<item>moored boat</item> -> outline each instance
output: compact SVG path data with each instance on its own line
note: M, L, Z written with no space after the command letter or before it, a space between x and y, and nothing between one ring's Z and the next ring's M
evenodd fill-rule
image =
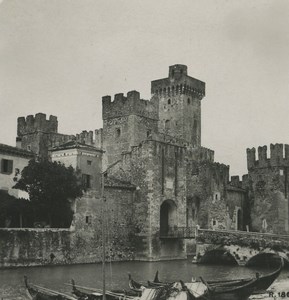
M78 299L69 295L53 290L40 286L33 284L29 284L28 281L27 276L24 276L24 280L26 289L26 293L30 300L78 300Z
M284 266L284 262L283 258L280 257L280 265L277 270L274 271L268 274L262 276L261 277L259 273L256 273L256 277L258 279L255 283L255 289L253 293L255 294L260 293L262 293L267 290L276 279L277 279L281 272ZM251 281L256 278L250 277L252 278L229 279L227 280L216 280L206 281L207 284L211 287L216 287L220 286L227 287L238 287L251 282ZM170 284L172 283L166 282L161 282L159 279L158 274L158 270L153 281L148 281L148 286L151 287L157 287L157 286Z
M76 296L78 300L102 300L103 298L103 294L101 290L93 288L81 286L75 284L74 280L72 280L72 289L73 289L72 293ZM133 300L136 295L135 293L131 293L124 290L119 290L115 291L106 291L105 295L107 300L120 300L118 299L127 300Z

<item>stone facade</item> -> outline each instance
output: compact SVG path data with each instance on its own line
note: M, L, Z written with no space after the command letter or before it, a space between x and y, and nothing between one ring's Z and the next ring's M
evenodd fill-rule
M80 164L79 157L84 157L82 149L64 147L73 140L84 145L93 146L104 151L101 160L102 168L105 172L105 182L104 193L108 195L111 207L118 202L119 195L126 195L127 200L132 199L129 206L119 206L118 211L110 214L116 219L123 220L124 224L130 223L134 230L135 255L139 259L147 259L152 260L161 259L182 258L186 257L186 241L182 239L167 239L166 235L179 229L199 225L205 228L227 228L234 225L235 220L233 216L236 211L236 205L229 205L230 200L244 194L241 187L230 194L227 190L229 182L229 166L214 162L214 152L201 146L201 101L205 94L205 83L187 75L187 67L183 65L174 65L169 68L168 78L151 81L151 100L142 100L138 91L115 95L113 101L110 96L103 96L102 104L103 129L92 131L85 131L74 136L59 134L57 130L57 118L51 115L48 121L43 113L18 119L18 146L30 149L39 156L44 158L48 157L69 164L85 173L86 166ZM101 169L96 167L92 176L100 178ZM97 218L98 214L94 205L91 214ZM93 190L100 191L100 186L90 186ZM90 203L85 196L83 202L89 206L94 200ZM243 207L239 202L238 206L242 211ZM76 226L80 220L75 218ZM48 148L54 149L49 153ZM121 226L117 222L114 226ZM90 216L81 216L84 219ZM121 219L120 215L127 217Z
M183 65L175 65L169 67L169 77L162 79L152 81L151 86L151 91L153 98L159 105L159 131L182 139L196 147L201 145L201 100L205 95L205 83L187 75L187 66Z
M248 175L246 178L246 184L250 194L250 208L251 212L252 228L254 231L258 231L276 233L288 233L288 192L289 184L288 180L289 160L289 145L277 144L270 144L270 157L267 157L267 146L259 147L258 150L258 160L256 160L256 152L255 148L247 149L247 159ZM283 149L286 152L283 154Z
M57 133L57 118L51 115L48 121L43 113L18 119L18 147L29 149L41 157L50 159L49 148L54 147L52 158L80 168L83 173L87 172L87 159L80 148L66 149L62 144L76 142L103 151L103 155L98 159L90 175L100 179L102 172L105 178L104 191L109 209L104 216L110 220L111 236L117 236L125 225L129 229L123 235L123 244L127 243L132 258L150 260L184 258L188 252L192 252L192 242L179 238L167 238L179 230L197 227L216 230L251 230L279 232L288 231L288 201L287 160L289 165L289 146L285 146L285 157L282 156L282 148L279 144L271 147L271 160L267 159L264 148L260 148L258 162L255 158L254 150L248 150L248 174L241 180L236 175L230 179L229 166L214 161L214 151L201 146L201 104L205 94L205 83L188 75L187 67L183 65L174 65L169 67L169 77L151 81L151 100L142 100L138 91L131 91L126 94L116 94L113 99L109 96L102 97L102 109L103 127L94 131L84 131L73 136ZM99 241L99 235L88 228L94 222L97 228L104 215L99 213L100 207L97 199L101 196L100 185L91 186L91 191L76 203L74 224L76 232L85 232L86 237ZM91 195L92 191L98 193L97 197ZM83 158L84 164L80 164L79 157Z

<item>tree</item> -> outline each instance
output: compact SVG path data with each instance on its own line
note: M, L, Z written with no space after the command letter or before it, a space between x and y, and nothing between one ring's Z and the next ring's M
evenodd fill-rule
M21 177L14 187L28 192L31 203L34 209L34 216L36 221L47 221L51 227L69 227L71 223L73 215L71 207L72 201L77 197L82 196L82 186L75 171L71 166L67 168L59 162L51 162L46 160L39 162L31 160L27 166L21 171Z
M31 226L31 204L29 200L16 198L10 195L6 192L0 190L0 227L8 227L12 228L19 227L26 227Z

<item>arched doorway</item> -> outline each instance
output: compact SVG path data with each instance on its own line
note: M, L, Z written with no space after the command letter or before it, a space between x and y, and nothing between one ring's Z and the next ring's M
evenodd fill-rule
M170 229L175 227L176 225L177 227L177 207L174 201L172 200L166 200L161 204L160 209L160 232L162 235L166 235L169 233Z

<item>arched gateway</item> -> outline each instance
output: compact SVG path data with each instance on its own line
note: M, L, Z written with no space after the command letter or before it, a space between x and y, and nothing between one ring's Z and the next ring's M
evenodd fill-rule
M177 226L177 207L176 203L172 200L166 200L161 204L160 209L160 231L161 235L168 235L168 234L173 228Z

